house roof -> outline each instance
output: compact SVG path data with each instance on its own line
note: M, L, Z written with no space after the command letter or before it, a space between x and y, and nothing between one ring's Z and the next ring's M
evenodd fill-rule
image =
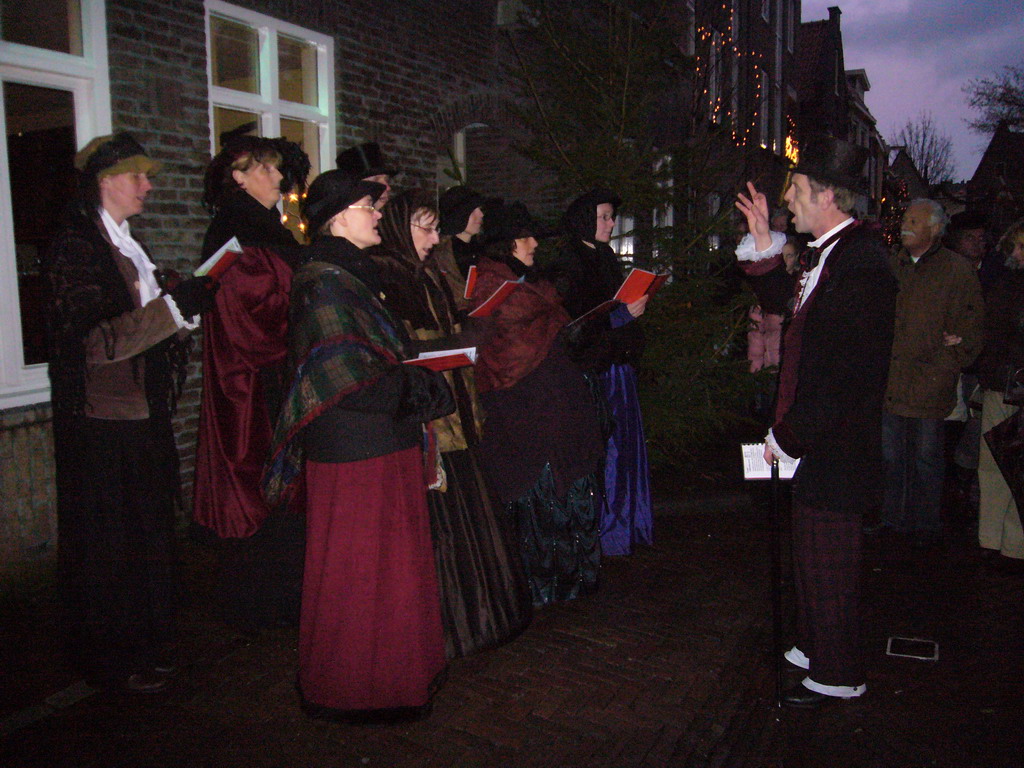
M796 50L800 52L795 61L796 65L795 83L802 99L812 95L825 77L831 77L831 70L822 66L822 57L829 47L829 19L800 23L797 31Z

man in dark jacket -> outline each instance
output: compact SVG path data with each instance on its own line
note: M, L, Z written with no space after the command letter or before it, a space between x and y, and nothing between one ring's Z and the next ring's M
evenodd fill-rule
M879 494L882 463L880 423L892 339L896 284L886 264L887 252L879 233L852 218L853 190L859 188L867 152L845 142L822 136L807 139L785 197L797 231L813 236L798 286L794 308L784 339L774 425L766 437L765 458L801 458L793 484L793 550L799 643L786 653L786 660L809 671L802 683L784 692L783 703L793 707L814 707L831 700L861 696L867 688L860 650L859 597L863 512ZM737 206L746 215L759 257L780 259L781 241L773 246L765 197L748 184L751 197L740 194Z
M944 419L955 407L960 370L974 361L981 347L983 328L983 306L980 286L972 265L963 257L941 246L946 220L942 207L932 200L920 199L912 201L905 212L901 233L902 247L892 254L890 264L900 288L897 304L895 330L883 420L883 446L886 463L886 480L882 519L882 528L912 534L915 545L923 548L937 541L941 531L941 500L944 476Z

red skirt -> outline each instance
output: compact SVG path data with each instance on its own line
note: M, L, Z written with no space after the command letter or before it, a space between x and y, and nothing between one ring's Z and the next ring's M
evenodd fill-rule
M420 448L416 447L368 460L343 463L306 462L307 537L300 631L299 679L303 696L309 703L340 710L356 710L422 706L430 700L436 679L445 667L444 643Z

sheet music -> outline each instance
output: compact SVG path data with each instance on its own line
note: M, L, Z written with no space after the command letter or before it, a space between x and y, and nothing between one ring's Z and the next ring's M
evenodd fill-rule
M761 479L771 479L771 466L763 459L764 443L742 444L741 448L744 470L744 479L748 480ZM794 460L780 460L779 465L779 479L792 479L800 460L795 458Z

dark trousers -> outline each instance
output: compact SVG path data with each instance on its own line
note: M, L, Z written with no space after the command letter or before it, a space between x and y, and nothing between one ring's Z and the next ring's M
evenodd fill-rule
M810 658L809 677L816 682L825 685L857 686L865 682L860 643L860 615L859 604L862 551L862 516L858 514L840 514L812 508L794 500L792 518L794 574L797 608L798 647Z
M173 641L177 575L177 562L174 531L174 477L177 467L170 424L156 420L120 421L84 418L66 420L55 419L55 450L57 473L60 577L66 612L68 649L73 661L89 681L105 685L152 665L161 647Z
M938 535L941 530L941 505L945 468L944 441L944 421L940 419L928 419L905 417L883 412L882 426L883 450L886 466L885 489L882 517L882 524L900 531Z

